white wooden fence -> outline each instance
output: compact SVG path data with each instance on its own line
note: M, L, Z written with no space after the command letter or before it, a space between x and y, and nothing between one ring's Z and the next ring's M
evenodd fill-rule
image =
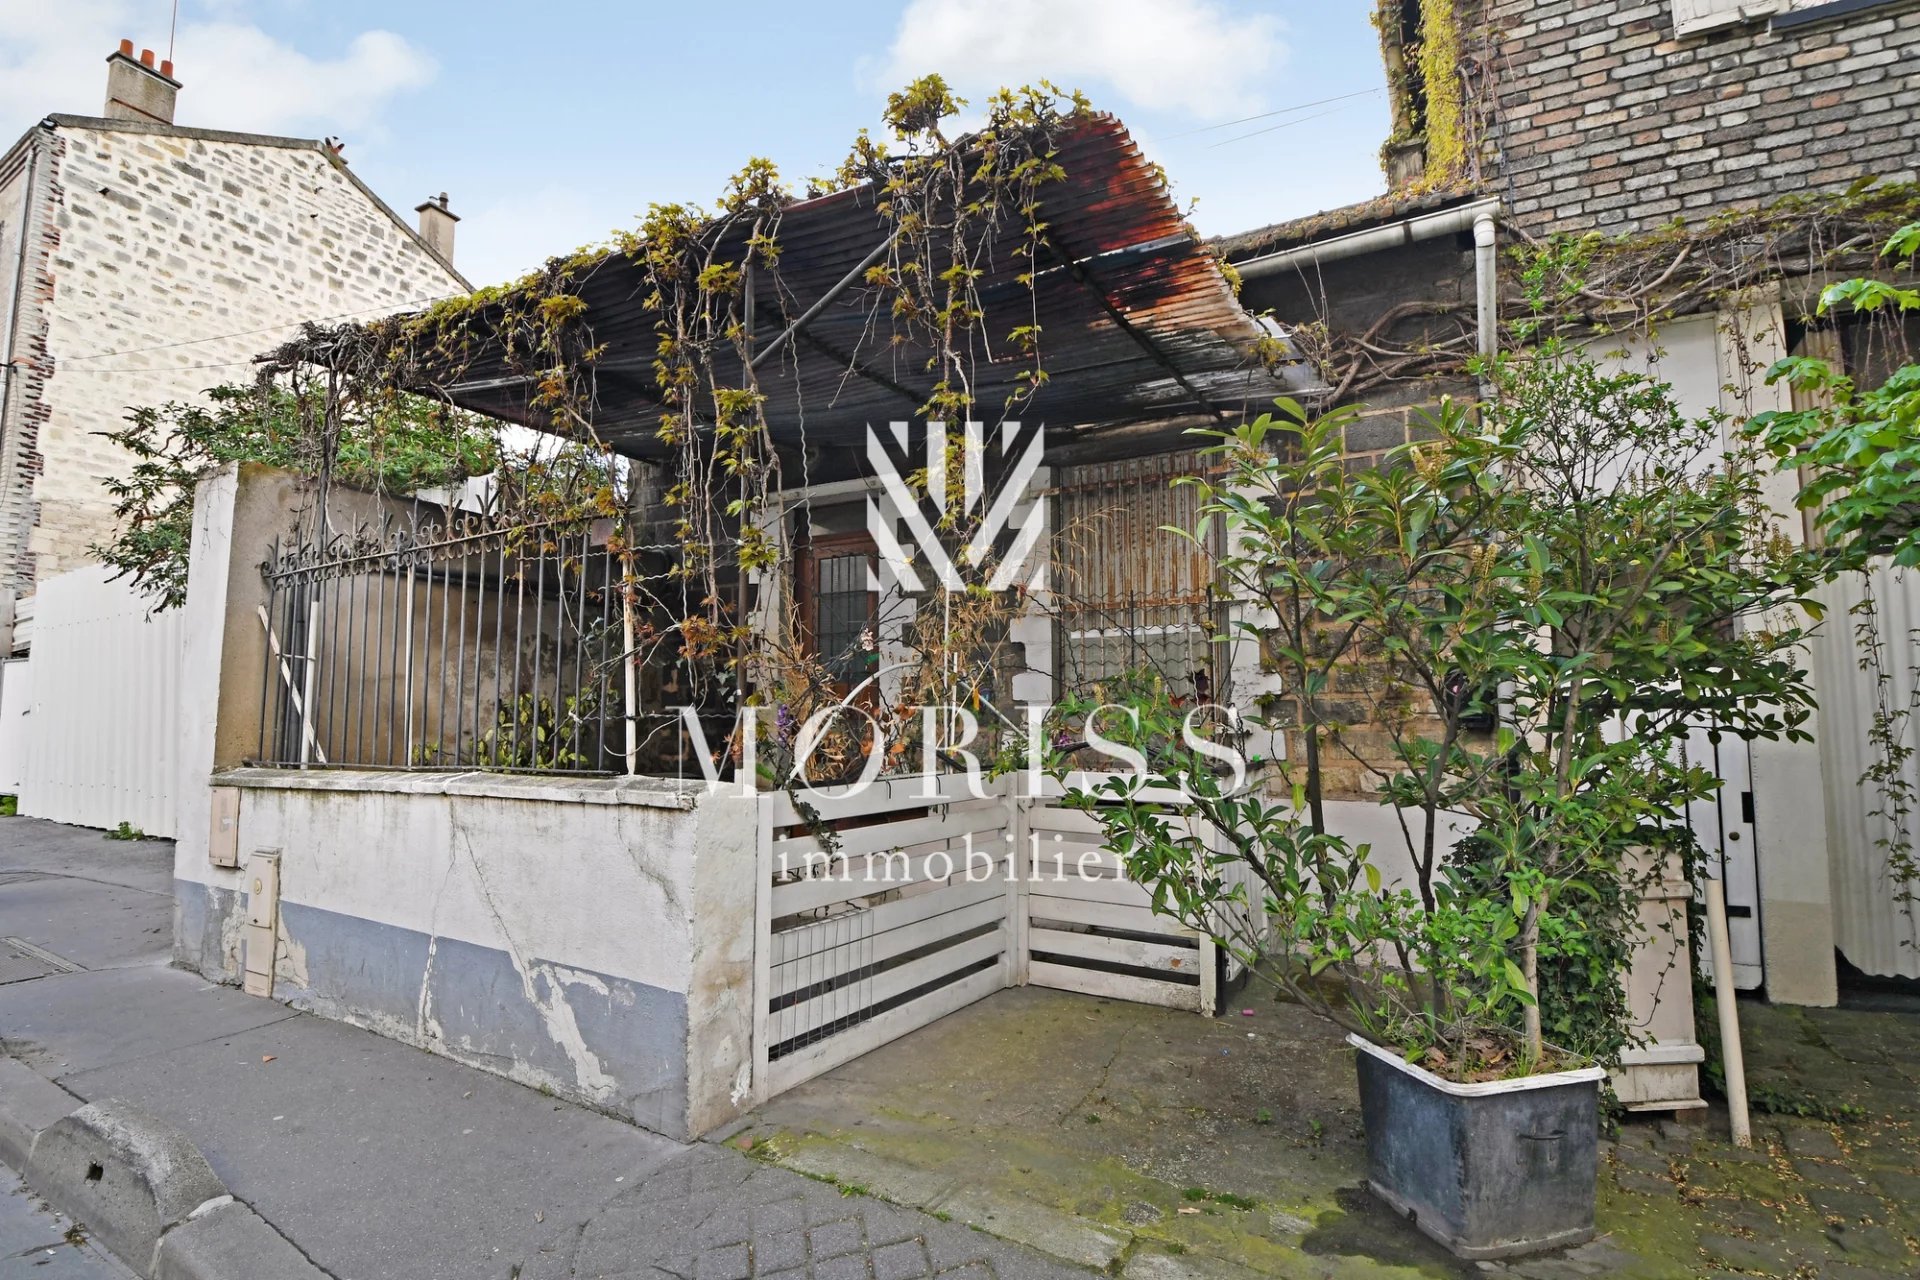
M1008 986L1030 984L1207 1013L1215 1011L1219 978L1238 975L1209 940L1153 912L1149 892L1125 878L1119 859L1104 846L1095 816L1062 806L1057 783L1041 796L1022 795L1015 776L971 786L965 774L922 781L916 777L882 782L856 795L829 793L798 802L782 792L760 797L755 1009L755 1091L768 1098Z
M810 797L808 812L783 793L761 797L756 962L755 1082L762 1097L774 1095L1013 983L1008 869L1018 808L1009 803L1004 779L985 784L985 799L969 794L966 775L935 778L930 799L917 778L881 783L852 798Z
M110 830L123 821L155 836L175 836L175 784L180 636L177 612L148 618L148 604L122 582L110 581L105 567L90 566L51 579L37 586L30 660L30 696L24 716L0 716L0 730L12 739L0 754L22 753L26 764L18 787L21 814Z

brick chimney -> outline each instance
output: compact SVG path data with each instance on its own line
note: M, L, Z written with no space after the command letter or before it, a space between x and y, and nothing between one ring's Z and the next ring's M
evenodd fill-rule
M454 260L455 226L460 219L448 210L448 194L442 191L436 198L431 198L416 207L419 233L433 251L450 267Z
M121 40L119 49L107 58L109 72L104 115L110 119L173 123L177 93L181 86L173 77L172 61L161 61L156 69L154 51L142 49L136 61L132 40Z

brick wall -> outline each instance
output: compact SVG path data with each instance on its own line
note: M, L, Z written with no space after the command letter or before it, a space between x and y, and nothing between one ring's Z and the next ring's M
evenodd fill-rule
M327 156L310 144L144 126L63 122L44 136L52 159L46 238L27 274L40 277L41 311L22 327L44 347L18 411L32 420L32 431L8 432L0 479L13 490L0 496L0 587L30 595L34 581L87 561L87 546L112 533L111 499L102 482L127 467L126 455L99 435L120 425L129 407L192 398L209 386L251 378L250 358L291 336L300 320L376 315L464 291L454 275Z
M1763 20L1712 33L1675 37L1670 0L1484 0L1496 90L1494 137L1504 153L1506 178L1496 168L1490 185L1528 230L1625 231L1654 227L1679 215L1697 222L1723 207L1764 203L1788 192L1841 189L1864 176L1911 180L1920 174L1920 3L1894 4L1774 33Z

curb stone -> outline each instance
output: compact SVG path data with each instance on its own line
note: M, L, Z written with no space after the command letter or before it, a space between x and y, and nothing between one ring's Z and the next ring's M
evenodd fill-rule
M75 1221L86 1223L91 1234L128 1264L144 1271L161 1236L204 1203L227 1193L199 1151L181 1134L129 1104L111 1099L89 1104L53 1122L36 1136L23 1174L40 1194Z
M14 1168L31 1188L88 1231L123 1262L148 1280L330 1280L329 1276L252 1209L234 1199L195 1146L183 1134L133 1105L111 1098L87 1104L15 1060L0 1055L0 1160Z
M83 1101L12 1057L0 1055L0 1162L25 1174L35 1139L40 1131L84 1105Z
M163 1235L157 1244L150 1273L153 1280L325 1280L325 1274L251 1208L227 1196L196 1209L185 1222Z

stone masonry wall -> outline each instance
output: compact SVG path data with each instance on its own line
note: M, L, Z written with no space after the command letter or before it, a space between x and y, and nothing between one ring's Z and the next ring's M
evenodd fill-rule
M21 596L32 593L32 580L65 571L88 559L87 546L112 533L111 499L102 482L126 468L127 456L99 434L119 426L129 407L192 398L209 386L249 379L251 357L291 336L300 320L374 316L465 291L456 276L315 144L140 125L63 120L46 134L56 160L48 196L51 232L43 266L44 352L35 404L23 407L39 418L36 430L17 437L24 456L3 460L0 472L31 481L30 535L0 544L0 572Z
M1698 222L1719 209L1765 203L1787 193L1843 189L1863 176L1910 180L1920 175L1920 3L1892 4L1773 32L1764 18L1715 32L1677 37L1670 0L1484 0L1497 91L1495 136L1506 164L1489 185L1510 204L1510 215L1531 232L1648 230L1679 216Z
M0 346L0 361L7 362L0 398L0 639L9 634L14 596L22 593L22 578L14 571L32 528L34 478L41 459L37 442L47 414L43 391L51 367L46 348L46 301L52 290L45 268L57 241L51 179L58 138L36 129L9 153L0 170L0 303L0 326L4 326L4 346Z

